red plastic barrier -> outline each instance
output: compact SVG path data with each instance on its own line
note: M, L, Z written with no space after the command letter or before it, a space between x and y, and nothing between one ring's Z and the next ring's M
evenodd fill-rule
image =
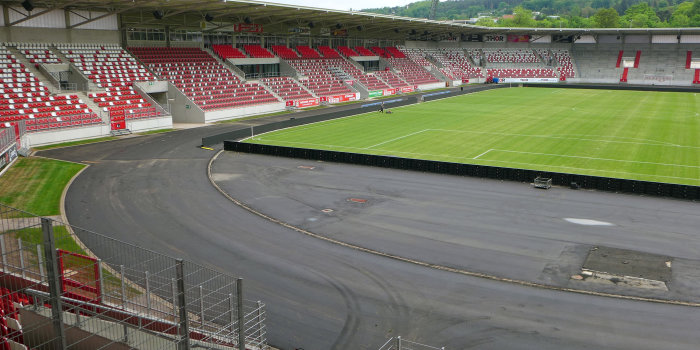
M616 65L616 68L619 68L621 64L624 52L623 50L620 50L619 53Z
M627 82L627 80L628 72L629 68L624 68L624 70L622 76L620 80L620 82Z

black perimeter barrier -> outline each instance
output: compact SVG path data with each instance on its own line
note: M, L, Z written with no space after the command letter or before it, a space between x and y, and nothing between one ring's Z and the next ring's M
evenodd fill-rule
M230 151L341 163L453 175L486 178L530 183L537 177L552 178L552 185L614 192L692 200L700 200L700 186L685 185L563 173L480 165L456 163L375 155L290 147L254 144L232 141L250 136L250 130L244 129L213 136L209 139L218 139L224 143L224 150ZM305 118L300 120L293 120L278 122L256 127L256 134L264 132L367 112L376 107L372 106ZM426 94L423 100L427 101L494 88L496 85L488 85L483 89L475 90L455 91L438 95ZM608 89L613 87L599 87L592 85L550 84L526 84L522 86L541 87L601 88ZM390 106L401 106L417 102L418 97L410 96ZM670 89L644 89L648 91L698 91L684 88ZM640 90L625 85L625 90Z

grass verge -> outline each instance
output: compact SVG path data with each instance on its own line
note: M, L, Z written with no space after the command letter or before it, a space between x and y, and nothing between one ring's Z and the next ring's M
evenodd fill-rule
M63 190L73 176L79 172L85 165L57 160L35 157L21 158L0 178L0 203L41 216L60 215L60 200Z

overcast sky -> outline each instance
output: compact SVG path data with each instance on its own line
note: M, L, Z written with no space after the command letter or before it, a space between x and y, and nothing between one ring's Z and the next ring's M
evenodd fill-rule
M341 10L359 10L369 8L393 7L396 6L405 5L419 0L354 0L350 1L344 0L271 0L268 2L314 7Z

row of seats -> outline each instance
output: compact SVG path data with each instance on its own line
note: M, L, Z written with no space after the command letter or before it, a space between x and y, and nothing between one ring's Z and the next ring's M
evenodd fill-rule
M282 45L272 45L271 48L275 54L279 57L283 59L294 59L299 58L299 55L291 49L286 46Z
M152 117L159 116L155 112L155 108L133 89L133 83L141 81L152 81L157 79L132 56L126 51L119 47L109 46L105 47L101 46L82 47L67 45L62 45L59 49L74 65L94 83L104 90L101 92L88 94L109 117L112 122L121 110L148 108L152 106L153 112L148 115Z
M287 101L310 98L315 97L304 89L294 80L288 77L276 77L274 78L266 78L260 79L263 83L284 100Z
M353 91L345 86L342 81L331 72L331 68L342 66L344 61L341 57L336 58L306 59L299 59L287 61L297 71L299 75L306 78L300 79L300 83L313 92L317 97L350 93ZM327 52L331 48L324 49L320 47L321 53Z
M566 78L571 78L575 77L575 72L571 56L567 50L553 50L553 55L558 65L557 69L562 79L560 80L566 80Z
M275 56L271 52L264 48L259 45L244 45L243 47L245 52L251 57L256 58L274 58Z
M30 298L22 293L12 292L8 289L3 287L0 290L0 349L5 350L27 350L28 348L24 343L24 334L21 317L19 309L25 305L30 304Z
M198 106L204 110L211 110L227 108L233 108L279 101L259 84L253 83L242 83L240 79L206 52L198 48L157 48L140 47L129 50L150 68L163 79L170 81L188 96ZM247 48L255 51L256 49L249 47Z
M27 131L38 131L58 128L78 126L86 124L98 124L103 121L76 95L51 95L47 87L42 84L23 64L19 63L14 55L4 46L0 46L0 57L4 57L12 62L0 68L0 123L11 123L25 120L27 125ZM47 51L49 47L45 45L23 46L25 51L36 50Z
M399 77L411 85L415 85L435 83L440 81L422 67L431 66L433 65L425 59L425 54L418 50L406 50L402 50L406 58L399 58L395 57L387 59L390 64Z
M238 49L233 47L230 45L212 45L212 49L219 57L223 59L234 58L246 58L247 56L242 52Z
M441 65L440 72L449 79L454 80L467 80L473 78L478 78L483 76L482 72L480 67L476 67L472 65L469 59L461 49L425 49L424 52L432 57Z
M487 62L492 63L536 63L540 62L539 60L532 50L520 49L484 49L483 52L486 58Z
M296 46L296 51L300 54L301 58L320 58L321 56L318 51L317 51L310 47L309 46L299 45L300 46Z
M533 69L522 69L515 68L511 69L487 69L487 77L508 78L555 78L556 76L553 69L549 68Z

